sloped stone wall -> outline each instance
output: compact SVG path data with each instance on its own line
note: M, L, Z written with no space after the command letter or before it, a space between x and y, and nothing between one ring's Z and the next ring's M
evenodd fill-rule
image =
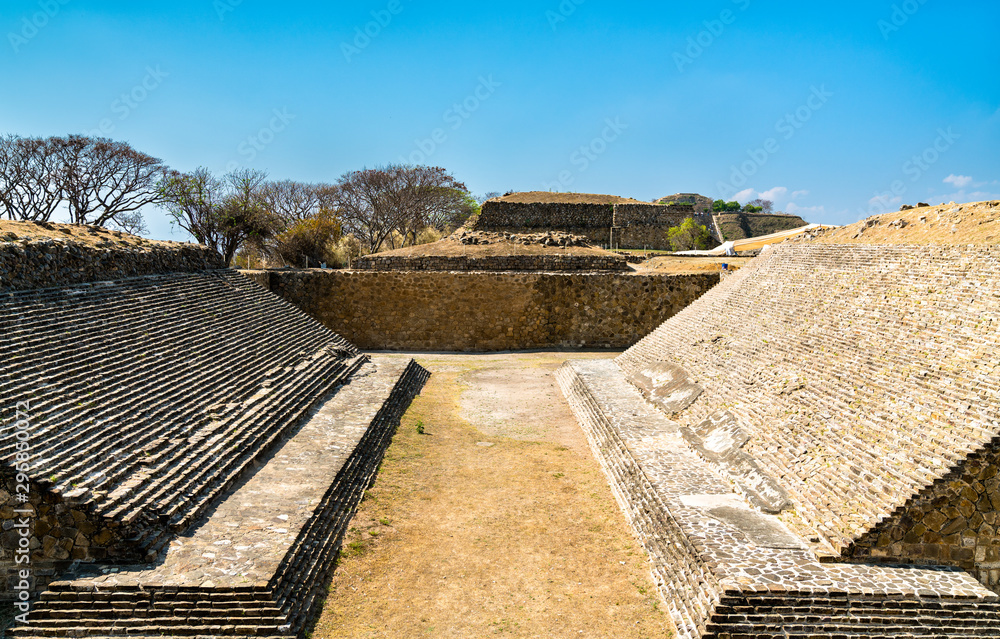
M660 360L681 365L706 391L676 419L684 426L693 426L722 409L732 412L750 437L744 450L793 497L797 512L786 521L806 538L820 539L845 561L864 558L950 565L970 569L995 588L998 505L994 504L996 456L989 452L1000 433L999 334L1000 251L994 247L821 246L785 243L770 250L673 318L617 360L627 375Z
M546 348L626 348L719 282L719 274L677 276L587 273L479 273L415 271L276 271L246 273L361 348L374 350L425 351L495 351Z
M225 268L220 259L213 251L203 246L191 244L164 245L152 244L145 248L119 246L103 248L66 240L20 240L12 242L0 242L0 291L58 287L89 282L113 280L169 272L190 272Z
M939 480L929 489L916 496L886 520L863 536L849 549L848 556L858 559L896 564L944 564L957 566L972 573L987 587L1000 593L1000 461L1000 442L995 440L982 450L974 454L956 470Z

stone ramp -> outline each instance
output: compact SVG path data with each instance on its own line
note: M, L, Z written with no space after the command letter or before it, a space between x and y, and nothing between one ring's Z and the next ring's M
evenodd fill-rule
M401 415L430 375L412 360L376 356L310 414L305 422L259 469L190 530L172 541L155 564L129 568L109 567L50 585L26 627L15 629L14 636L22 638L93 636L295 636L307 623L321 601L346 528L365 490L370 486Z
M680 433L680 427L647 402L611 361L570 361L558 371L557 378L579 420L629 522L649 554L654 579L681 638L790 637L967 637L1000 635L1000 598L965 572L949 568L903 567L821 562L811 540L800 539L777 518L752 509L730 483L693 452Z

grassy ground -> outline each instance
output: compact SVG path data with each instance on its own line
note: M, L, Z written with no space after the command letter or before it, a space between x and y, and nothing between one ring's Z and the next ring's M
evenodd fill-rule
M655 257L637 266L637 271L653 271L657 273L678 274L718 272L723 264L728 264L730 269L737 269L747 264L753 258L729 257L698 257L665 256L661 257Z
M568 354L420 355L415 357L434 374L403 420L376 481L360 508L345 543L322 616L311 635L317 639L425 637L613 637L625 639L670 636L670 624L652 583L644 551L634 539L591 452L552 375ZM589 354L582 357L607 357L611 354Z

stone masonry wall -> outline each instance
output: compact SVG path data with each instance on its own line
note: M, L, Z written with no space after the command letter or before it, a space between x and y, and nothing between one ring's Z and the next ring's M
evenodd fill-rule
M691 428L722 409L731 412L750 436L743 450L788 492L796 506L785 522L806 538L817 538L840 559L954 565L975 573L986 585L997 588L1000 553L997 531L1000 515L997 443L1000 433L1000 371L997 298L1000 294L1000 252L995 247L825 246L785 243L764 253L751 267L741 269L617 360L628 375L660 360L679 365L706 390L675 420Z
M33 580L32 590L37 591L56 578L75 562L100 562L135 561L142 558L126 540L136 531L113 520L96 517L86 507L44 491L35 482L30 482L29 502L21 505L12 497L17 494L17 482L13 473L1 472L0 477L0 570L0 600L13 598L20 569L30 566ZM21 528L20 522L29 521L29 529ZM29 553L17 553L18 549L24 549Z
M462 256L432 256L424 257L380 256L376 254L359 258L354 265L354 269L383 271L404 270L450 271L628 271L627 262L619 256L613 255L523 255L472 257Z
M58 287L88 282L112 280L169 272L189 272L225 268L217 255L205 246L181 244L172 246L152 245L147 248L101 248L67 240L22 240L0 243L0 291Z
M958 566L976 576L980 582L1000 593L1000 452L1000 442L994 440L989 446L971 456L962 466L938 481L856 542L848 554L853 558L897 564L945 564Z
M474 226L474 230L496 230L512 228L527 229L546 229L550 228L567 229L582 229L609 228L613 225L614 215L614 204L562 203L525 203L488 201L483 204L481 212Z
M719 283L719 274L674 276L588 273L501 273L342 271L282 271L248 272L248 276L280 295L363 349L435 351L493 351L544 348L625 348Z
M504 230L530 233L541 228L556 228L584 236L599 245L614 244L616 248L635 249L670 250L665 231L669 228L678 225L688 217L694 217L702 224L711 226L711 216L699 216L691 205L661 205L638 203L603 204L559 203L522 203L489 201L485 203L474 228L478 230Z

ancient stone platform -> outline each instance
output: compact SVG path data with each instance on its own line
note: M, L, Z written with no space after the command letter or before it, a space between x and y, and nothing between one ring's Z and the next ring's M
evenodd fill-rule
M204 636L295 637L320 602L343 535L357 504L370 484L401 415L429 374L409 359L375 357L323 401L260 468L185 533L173 539L152 564L84 568L75 578L52 583L27 626L15 630L16 637Z
M966 572L951 568L905 567L823 562L810 540L802 540L778 518L753 509L731 484L693 451L680 434L680 427L649 404L612 361L569 361L558 373L558 379L610 481L622 509L649 554L654 578L682 638L886 637L996 637L1000 631L1000 598Z
M942 247L785 244L772 249L694 302L608 365L574 363L561 370L560 379L652 560L666 601L684 637L781 636L995 636L1000 630L1000 413L999 252L993 247Z

